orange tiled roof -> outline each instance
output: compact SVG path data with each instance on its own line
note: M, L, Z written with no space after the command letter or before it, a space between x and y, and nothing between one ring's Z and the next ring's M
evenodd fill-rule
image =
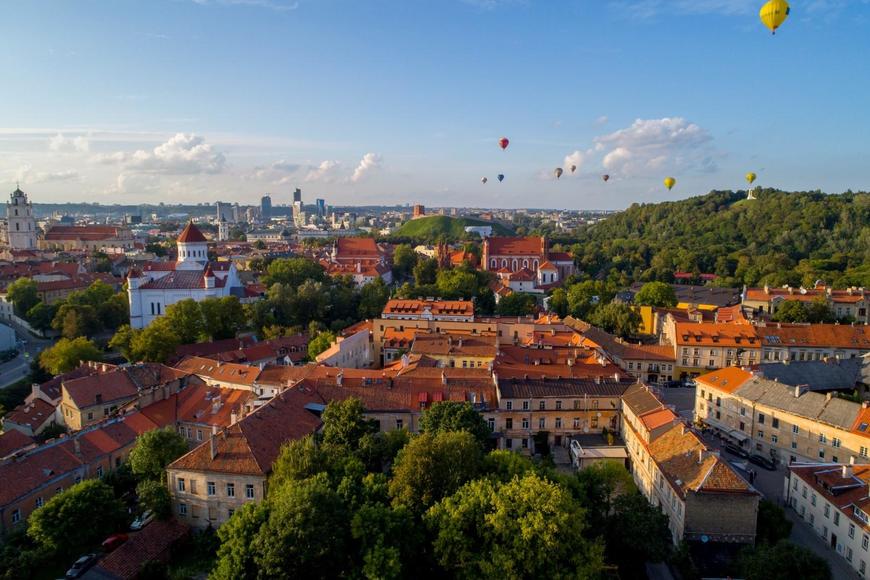
M764 344L768 346L807 347L830 347L848 349L870 349L870 326L863 325L835 324L770 324L756 328L757 332L763 339Z
M538 256L543 258L545 253L545 245L543 237L532 236L528 237L490 237L483 240L487 248L487 256L490 257L514 255L525 256Z
M764 333L752 326L737 324L730 324L678 322L675 325L675 340L678 346L717 346L749 348L761 348L761 341L759 335Z
M474 313L474 307L472 301L462 300L421 300L391 299L387 303L383 311L384 314L414 314L421 315L424 311L429 310L434 315L451 315L472 316Z
M228 383L251 386L255 381L261 370L257 367L232 363L224 363L206 358L190 356L175 364L177 369L202 377L207 377L214 380Z
M196 243L207 242L207 240L200 230L190 221L185 227L178 237L177 242L182 243Z
M664 425L670 424L677 420L677 416L668 408L662 408L644 414L640 416L640 420L648 430L653 430Z
M10 412L4 417L4 421L28 426L34 431L53 418L55 410L55 407L41 399L36 398L31 402L20 405Z
M752 372L736 367L727 367L696 377L696 381L730 394L734 392L748 380L754 377Z

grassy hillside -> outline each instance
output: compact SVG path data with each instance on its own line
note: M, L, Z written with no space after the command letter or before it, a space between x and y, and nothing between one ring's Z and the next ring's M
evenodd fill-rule
M745 193L715 191L705 195L675 202L634 205L624 212L577 232L578 243L572 247L581 269L593 277L617 279L621 282L641 280L671 280L674 271L715 273L720 276L719 285L800 284L809 285L818 279L841 287L851 285L870 287L870 193L849 193L829 195L818 192L786 192L763 189L756 200L745 201Z
M512 231L501 224L467 217L455 218L447 216L427 216L406 222L393 233L389 238L399 240L411 240L421 242L433 242L444 236L449 240L455 240L468 239L464 228L468 226L492 226L494 235L515 235Z

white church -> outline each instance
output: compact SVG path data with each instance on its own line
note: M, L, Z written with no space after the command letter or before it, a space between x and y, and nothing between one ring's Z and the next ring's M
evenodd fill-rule
M232 262L208 262L207 239L191 221L184 229L177 240L177 260L173 262L148 262L141 271L134 268L128 274L128 290L130 309L130 326L135 329L144 328L164 313L169 305L190 298L200 302L209 297L237 296L244 297L244 289L235 266Z

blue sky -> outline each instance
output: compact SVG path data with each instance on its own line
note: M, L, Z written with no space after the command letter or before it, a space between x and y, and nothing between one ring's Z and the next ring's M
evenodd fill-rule
M761 185L835 192L870 187L870 3L866 0L794 0L790 19L774 37L757 20L761 0L252 0L34 1L0 3L0 21L5 22L0 64L5 77L0 97L0 183L11 191L17 179L36 201L164 202L250 201L269 191L276 203L288 203L294 187L302 187L306 200L324 196L330 203L417 203L485 207L623 208L632 203L687 197L717 188L741 188L743 173L756 171ZM574 163L579 170L554 181L553 168ZM678 179L670 193L660 183L667 174ZM496 146L502 134L512 139L505 153Z

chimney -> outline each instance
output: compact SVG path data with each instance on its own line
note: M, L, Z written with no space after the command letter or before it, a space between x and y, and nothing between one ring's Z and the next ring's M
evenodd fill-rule
M595 378L595 383L597 384L601 384L601 377L600 375L596 375Z
M868 401L862 401L861 405L863 410L868 408Z
M238 422L239 418L239 414L238 413L235 409L231 411L230 418L230 425L232 425Z
M830 401L832 398L832 394L833 393L829 392L827 393L826 394L826 401Z
M337 374L336 375L336 385L340 387L341 385L342 387L343 379L343 370L339 370Z
M78 438L74 438L76 439L73 439L74 448L74 452L76 456L81 456L81 449L80 442Z
M795 386L794 389L794 397L799 399L801 392L800 386Z
M448 384L447 383L447 379L446 372L443 370L442 369L441 376L441 383L444 385Z
M217 427L215 426L212 434L209 440L210 450L210 457L213 461L216 457L217 453L216 439L217 441Z
M705 456L705 451L702 447L701 449L698 449L698 463L701 464L703 463Z
M615 382L619 382L619 373L614 373L613 377Z
M853 474L853 470L852 465L843 465L842 468L842 478L846 479L847 478L851 478Z

